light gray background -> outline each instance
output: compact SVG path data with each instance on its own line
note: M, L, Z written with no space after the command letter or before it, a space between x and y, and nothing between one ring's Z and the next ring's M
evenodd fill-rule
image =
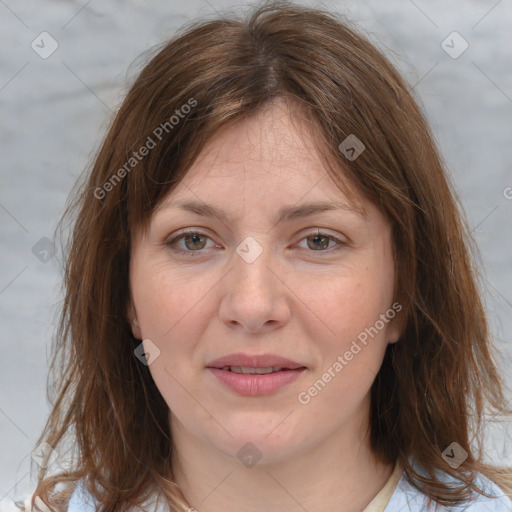
M239 2L214 0L160 1L127 0L123 1L0 0L2 62L0 80L1 144L0 234L2 238L0 285L1 380L0 393L0 510L12 510L12 499L25 496L36 484L28 478L30 456L50 409L46 398L47 364L51 338L60 301L61 253L44 264L31 250L42 237L51 238L73 184L97 150L112 112L126 92L127 78L133 77L138 68L130 65L139 55L169 37L186 21L238 6ZM479 270L486 278L488 311L508 383L512 385L512 281L511 254L512 184L511 163L512 77L510 31L512 24L512 3L507 0L494 1L442 0L344 1L324 1L323 6L345 14L362 27L376 44L381 45L413 86L414 93L422 103L465 208L484 261ZM51 56L44 60L31 47L31 42L43 31L50 33L60 46ZM470 46L458 59L451 58L440 45L451 32L458 31ZM503 449L503 429L493 434L499 449ZM501 461L489 448L490 458ZM509 449L506 463L512 461Z

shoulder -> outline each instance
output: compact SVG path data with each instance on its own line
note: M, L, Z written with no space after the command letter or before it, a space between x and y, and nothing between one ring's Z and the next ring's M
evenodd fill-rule
M50 510L40 498L36 495L34 502L34 507L32 507L32 501L35 491L30 494L25 496L21 499L14 500L0 499L0 512L18 512L22 511L31 512L51 512ZM83 489L82 481L78 481L68 504L68 511L81 512L94 512L98 509L95 508L95 502L92 497Z
M83 480L79 480L71 497L68 506L68 512L95 512L97 503L95 500L85 489Z
M47 512L51 511L37 495L35 498L34 507L32 507L32 500L34 493L33 491L32 493L19 500L12 501L4 500L0 500L0 512L21 512L19 511L34 512L38 511ZM68 504L68 511L81 512L94 512L96 511L94 498L85 491L81 479L75 487Z
M89 494L85 487L83 480L79 480L69 501L67 512L96 512L98 503L93 496ZM152 512L172 512L169 507L157 498L153 497L149 499L142 505ZM134 508L134 510L140 511L140 508ZM129 509L127 512L131 512Z
M512 512L512 500L506 496L502 490L492 481L480 473L475 474L475 484L485 493L493 496L493 498L489 498L480 494L475 493L473 500L462 505L454 507L444 507L434 502L409 483L406 478L404 473L398 484L396 489L384 512L394 512L398 510L402 512ZM449 482L449 476L446 475L445 481Z

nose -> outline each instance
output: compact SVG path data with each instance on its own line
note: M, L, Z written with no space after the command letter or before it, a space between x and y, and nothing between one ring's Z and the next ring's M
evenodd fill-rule
M231 270L223 281L224 288L219 311L220 320L229 328L252 333L265 332L281 328L288 322L291 315L290 304L290 292L284 281L283 271L269 249L259 246L264 250L254 259L254 253L248 257L244 254L243 249L233 255L233 266Z

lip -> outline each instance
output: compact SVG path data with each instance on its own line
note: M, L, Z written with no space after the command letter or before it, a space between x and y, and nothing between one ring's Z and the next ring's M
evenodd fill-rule
M266 396L275 393L284 386L293 382L307 369L306 366L286 358L270 354L256 355L252 355L240 353L236 353L215 360L207 364L207 370L219 380L224 385L236 393L243 396ZM267 374L241 374L221 369L226 366L234 366L258 368L277 367L287 368L284 370Z
M273 394L281 388L297 379L307 368L303 367L295 370L285 370L267 374L240 374L229 371L216 368L207 368L221 383L240 395L245 396L264 396Z
M258 368L275 367L287 368L292 370L300 368L305 368L305 365L296 362L286 358L271 354L253 355L242 353L233 353L233 354L217 359L207 364L207 368L217 368L219 369L226 366L238 366Z

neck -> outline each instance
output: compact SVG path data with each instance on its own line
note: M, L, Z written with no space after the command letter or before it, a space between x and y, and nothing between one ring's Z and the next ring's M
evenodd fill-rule
M173 450L173 464L174 478L190 505L199 512L259 512L263 510L270 512L317 512L361 512L382 488L392 473L393 466L379 463L371 451L369 445L369 435L360 432L367 432L367 423L359 421L358 428L337 431L324 439L322 443L306 449L296 451L293 456L247 467L236 458L214 448L208 443L199 440L191 435L174 416L171 421L174 445L179 448Z

